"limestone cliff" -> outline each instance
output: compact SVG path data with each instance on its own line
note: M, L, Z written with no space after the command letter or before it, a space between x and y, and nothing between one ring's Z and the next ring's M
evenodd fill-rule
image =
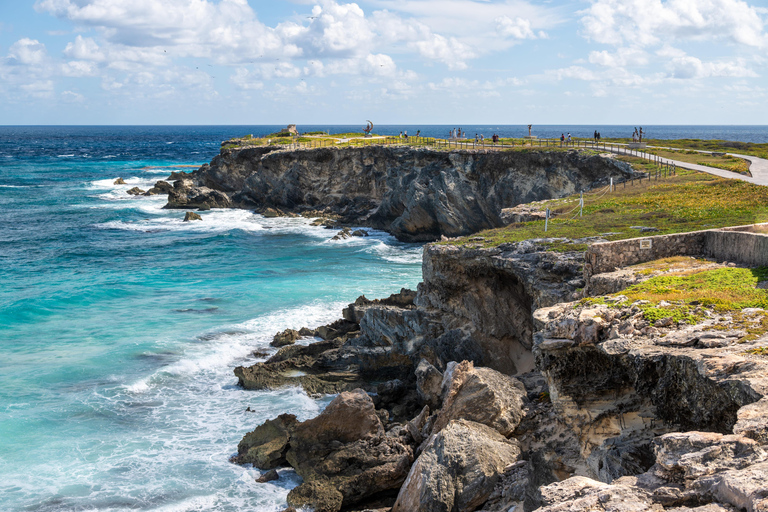
M372 227L389 232L404 241L432 241L444 236L458 236L504 225L501 215L502 209L533 201L565 196L606 183L611 178L626 178L634 171L625 163L579 152L531 151L442 151L404 147L369 146L360 148L324 148L287 151L269 147L258 147L225 149L209 163L178 181L169 195L168 208L213 207L278 208L282 211L297 213L320 210L340 216L343 223Z

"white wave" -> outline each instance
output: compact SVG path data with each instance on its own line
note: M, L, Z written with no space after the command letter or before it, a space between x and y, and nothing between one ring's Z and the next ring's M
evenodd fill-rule
M160 196L160 200L153 204L144 206L148 212L155 212L164 216L132 222L122 221L111 221L96 226L108 229L118 229L132 231L183 231L207 233L220 233L238 229L251 232L261 232L265 228L260 224L262 217L248 211L231 209L212 210L198 213L202 217L203 221L183 221L185 210L163 210L162 206L167 202L165 196ZM142 208L140 203L135 207ZM141 200L153 198L142 198Z
M317 302L303 306L281 310L240 323L222 328L219 336L215 331L204 336L209 341L189 350L178 361L160 369L155 374L124 387L131 393L144 393L154 386L162 383L166 376L187 377L211 371L228 371L233 367L235 362L253 358L252 353L255 349L268 347L275 333L282 331L288 328L297 329L304 327L314 328L338 319L347 303L341 302L331 303ZM312 337L300 341L306 344L315 341Z
M8 185L0 185L0 188L32 188L32 186L26 186Z
M62 158L66 158L73 157L76 155L74 154L63 154L61 155L57 155L57 157Z

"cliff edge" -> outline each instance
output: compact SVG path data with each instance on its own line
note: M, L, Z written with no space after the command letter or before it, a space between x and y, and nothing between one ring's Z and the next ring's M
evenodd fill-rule
M226 148L208 164L176 181L165 208L218 207L237 207L261 210L272 208L291 213L320 212L338 217L341 223L371 227L389 232L402 241L418 242L465 235L506 224L501 217L502 209L534 201L561 197L606 184L612 178L623 179L634 175L631 167L623 162L575 151L446 151L400 146L370 146L362 147L283 150L273 147Z

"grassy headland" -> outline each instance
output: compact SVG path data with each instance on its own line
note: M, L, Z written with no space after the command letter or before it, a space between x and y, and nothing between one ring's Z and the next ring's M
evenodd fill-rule
M537 220L513 224L442 243L446 244L488 247L535 238L558 238L577 239L596 237L611 241L650 235L668 234L729 226L768 222L768 188L740 181L720 178L703 173L679 169L676 176L655 180L621 184L611 193L605 189L585 194L583 216L578 215L579 195L574 195L561 199L538 202L536 206L542 211L549 207L552 214L547 232L544 231L544 220ZM584 243L556 242L551 249L562 251L586 249ZM649 164L638 159L626 158L641 170ZM654 229L642 232L641 227Z

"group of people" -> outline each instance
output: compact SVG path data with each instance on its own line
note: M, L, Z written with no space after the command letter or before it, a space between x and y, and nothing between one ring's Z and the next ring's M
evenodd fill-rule
M594 135L594 141L597 142L595 143L600 142L601 138L601 133L595 130Z
M451 130L450 129L449 135L450 139L458 139L465 138L467 134L463 133L461 128L455 128Z
M401 131L399 135L399 138L408 140L408 137L407 130L403 131ZM415 137L419 137L420 135L420 130L417 130Z
M571 136L570 131L567 135L567 138L565 134L561 133L560 142L561 140L561 146L563 143L570 144L571 142Z
M639 131L637 127L636 126L632 136L632 138L633 142L638 143L642 143L642 139L645 134L642 127L639 128Z

